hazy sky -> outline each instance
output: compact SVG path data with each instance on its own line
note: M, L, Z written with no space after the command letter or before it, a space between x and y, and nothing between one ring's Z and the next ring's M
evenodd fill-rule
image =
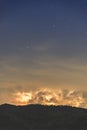
M33 91L44 88L57 90L55 89L68 90L73 90L82 92L83 96L81 96L87 100L87 93L86 95L87 88L87 0L0 0L0 103L10 102L11 95L17 92L24 92Z

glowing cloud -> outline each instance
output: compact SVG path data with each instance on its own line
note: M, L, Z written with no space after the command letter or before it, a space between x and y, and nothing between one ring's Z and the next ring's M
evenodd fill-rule
M66 105L78 107L87 107L86 103L86 99L84 98L82 93L78 91L72 90L54 90L44 89L40 89L40 90L25 92L20 92L14 93L14 96L12 102L13 103L17 105L21 105L34 104L50 105Z

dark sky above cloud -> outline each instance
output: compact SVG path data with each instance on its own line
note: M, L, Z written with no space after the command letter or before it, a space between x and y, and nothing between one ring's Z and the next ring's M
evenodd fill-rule
M86 81L87 73L87 1L85 0L46 0L43 1L39 0L0 0L0 88L6 88L6 90L11 88L17 89L17 86L21 86L24 91L31 89L42 88L67 88L72 89L87 90L87 79ZM1 90L4 92L4 89ZM8 95L8 90L7 93Z

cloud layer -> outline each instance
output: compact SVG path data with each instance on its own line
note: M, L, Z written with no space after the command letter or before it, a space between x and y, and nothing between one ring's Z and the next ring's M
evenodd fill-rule
M87 100L86 93L83 93L79 91L71 90L65 89L67 90L53 90L45 89L42 89L33 91L25 92L17 92L13 94L13 98L11 102L14 104L19 105L34 104L50 105L66 105L78 107L82 107L87 108Z

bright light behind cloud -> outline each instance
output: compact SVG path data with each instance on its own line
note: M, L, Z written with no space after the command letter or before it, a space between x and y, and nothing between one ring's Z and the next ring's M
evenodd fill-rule
M73 90L69 91L71 90L54 90L44 89L40 89L40 90L25 92L18 92L14 93L14 96L12 102L13 103L17 105L21 105L34 104L50 105L66 105L78 107L87 107L86 103L86 99L84 99L84 98L81 92L80 92Z
M32 94L27 92L21 92L23 93L17 92L19 93L16 93L17 98L16 99L17 103L23 105L27 104L29 101L30 100L32 99Z

